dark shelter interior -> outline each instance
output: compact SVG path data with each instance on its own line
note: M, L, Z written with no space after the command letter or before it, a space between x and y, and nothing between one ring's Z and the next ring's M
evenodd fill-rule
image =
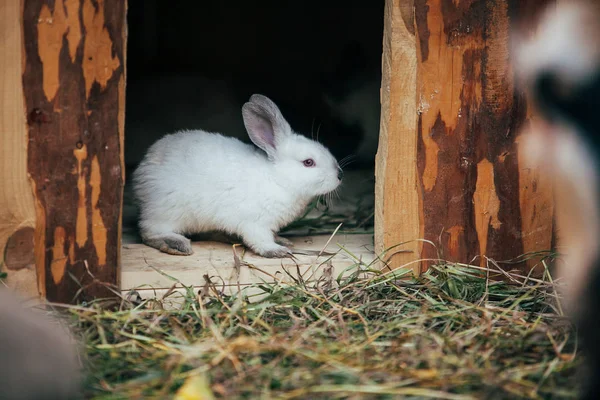
M127 97L126 112L126 163L129 170L137 165L150 145L165 134L181 129L200 129L220 132L247 141L240 108L253 93L261 93L271 98L280 108L284 116L298 133L317 138L339 159L351 154L356 155L356 161L346 168L373 168L379 124L379 95L383 26L383 0L371 1L309 0L297 2L271 0L215 2L180 0L169 2L154 0L130 0L128 12ZM360 146L366 140L370 140L370 146Z
M128 33L125 129L125 159L127 170L123 217L123 243L139 243L137 212L130 185L131 174L152 144L166 134L182 130L200 129L224 134L249 142L241 114L241 107L255 92L265 95L274 101L295 131L318 140L330 149L338 160L352 155L351 164L344 160L345 179L332 212L338 215L352 215L367 228L373 224L372 213L374 205L374 163L379 132L381 65L384 13L384 1L332 0L320 2L313 0L295 2L271 0L215 2L185 0L167 1L151 0L130 0L128 8Z

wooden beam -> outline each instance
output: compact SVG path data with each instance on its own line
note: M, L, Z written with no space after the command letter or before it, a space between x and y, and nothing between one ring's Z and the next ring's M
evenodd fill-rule
M5 280L10 287L27 296L38 296L35 266L34 246L35 209L32 191L27 174L27 135L22 82L22 38L21 23L22 3L15 1L0 1L0 181L0 269L8 275Z
M394 266L410 265L418 272L419 264L413 262L420 257L422 242L415 241L423 237L421 198L418 182L417 159L417 60L413 2L402 0L386 0L383 45L381 103L381 127L378 151L376 159L375 248L376 255L386 255L381 257ZM405 245L389 249L403 242L410 242Z
M111 295L105 284L118 285L120 245L120 225L124 179L123 140L126 25L126 2L121 0L24 0L23 16L24 60L23 84L29 136L28 169L34 189L37 220L35 232L35 254L38 282L42 294L51 301L72 302L77 294L80 300Z
M412 258L434 259L439 257L468 263L482 255L497 260L508 260L532 251L550 250L553 239L553 205L550 181L536 165L526 165L519 153L519 138L530 116L524 94L515 87L510 55L511 16L526 12L532 15L546 2L514 0L483 1L414 0L414 8L407 0L387 0L384 43L381 141L377 165L377 189L376 250L381 250L407 240L424 238L436 246L425 244ZM406 262L408 256L404 255L393 266ZM414 272L419 272L430 263L423 262ZM519 22L527 24L527 18L520 18ZM477 263L486 264L481 257ZM409 19L414 10L414 21ZM416 52L416 62L411 61Z

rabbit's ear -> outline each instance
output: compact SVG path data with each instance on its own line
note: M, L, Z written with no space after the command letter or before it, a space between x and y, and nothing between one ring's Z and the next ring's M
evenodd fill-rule
M269 157L273 156L281 139L290 133L290 129L289 125L282 115L278 107L271 100L264 96L255 94L250 99L242 108L242 112L244 123L250 138L254 144L265 151Z

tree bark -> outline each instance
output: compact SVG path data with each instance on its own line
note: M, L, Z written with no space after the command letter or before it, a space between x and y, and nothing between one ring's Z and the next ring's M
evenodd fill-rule
M126 2L119 0L25 0L23 10L24 60L23 84L28 125L28 168L35 198L36 224L34 237L38 284L41 294L51 301L69 302L112 295L109 286L118 284L122 201L124 178L123 148L126 26Z
M406 240L423 239L427 241L411 245L412 253L402 253L387 260L394 268L411 262L418 274L433 261L415 261L440 259L485 265L486 257L496 260L512 260L526 253L552 249L554 234L552 190L549 178L536 165L527 165L519 150L519 138L531 115L524 94L516 87L511 62L510 42L513 29L533 26L537 14L544 2L513 0L414 0L414 8L405 6L413 1L388 0L385 25L382 100L382 131L377 163L376 248L378 252ZM523 269L533 267L535 260L516 265Z

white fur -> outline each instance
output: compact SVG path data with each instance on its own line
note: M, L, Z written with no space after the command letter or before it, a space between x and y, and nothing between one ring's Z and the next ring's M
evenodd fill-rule
M339 185L337 161L324 146L292 131L276 106L264 96L254 95L243 107L244 121L252 140L260 146L260 130L273 128L275 139L274 147L264 151L233 138L203 131L185 131L165 136L150 147L144 159L134 174L134 191L141 208L140 228L143 240L147 244L173 254L191 254L190 242L181 235L212 231L221 231L241 236L245 244L258 254L268 257L281 257L291 251L275 242L277 232L298 217L313 198L334 191ZM174 251L160 240L165 239L188 243L183 250ZM315 167L306 167L302 162L311 157L315 162Z
M582 340L586 361L587 375L580 398L590 399L599 397L600 358L595 343L598 338L597 281L597 274L600 237L600 218L598 184L598 169L600 150L595 140L585 140L600 133L600 128L587 108L578 114L570 112L564 104L569 104L577 90L595 90L593 78L600 70L600 48L596 39L600 36L600 15L597 0L593 2L572 1L559 1L556 8L550 8L542 20L538 35L517 50L519 64L517 71L525 84L538 89L537 95L545 96L542 106L554 103L554 108L541 108L545 115L553 109L560 115L552 115L547 124L534 124L535 134L527 145L536 147L530 154L539 161L542 169L554 179L555 206L559 249L563 259L558 262L557 275L567 284L562 287L567 313L579 326L578 335ZM554 90L541 90L538 80L542 77L555 79L544 81L544 85L555 84ZM540 156L545 150L545 158Z
M536 127L526 149L528 156L539 161L542 168L554 178L557 221L560 251L564 256L558 266L558 276L567 283L563 290L567 307L573 313L577 312L578 295L586 286L599 251L598 246L600 239L600 217L598 207L598 163L596 149L591 149L583 140L572 121L563 121L556 124ZM517 71L522 81L531 83L543 72L554 72L562 84L570 86L582 86L597 72L600 65L600 47L597 42L600 26L597 19L598 14L585 2L561 2L555 7L550 7L544 15L537 33L530 39L518 44L516 48Z
M556 167L559 172L556 176L557 185L556 198L558 233L564 247L560 249L564 254L564 265L559 265L558 276L565 278L565 298L569 309L575 312L577 304L571 304L583 290L591 277L591 269L598 256L598 244L600 237L600 221L598 213L597 162L586 146L575 133L565 132L564 136L560 135L555 144Z
M597 42L599 32L597 22L593 20L596 14L590 13L590 9L577 2L561 2L557 7L549 7L544 14L539 29L531 39L520 39L516 47L515 64L521 77L529 79L543 70L551 70L559 74L566 84L583 84L594 73L600 58L600 47Z
M597 161L586 145L582 142L578 134L570 128L563 126L546 126L535 129L523 149L532 161L536 161L544 171L554 177L555 203L559 241L559 250L563 255L557 267L557 276L561 278L565 284L561 289L564 296L566 308L573 313L577 312L577 294L581 293L590 278L592 265L598 256L598 243L600 239L600 217L597 205L599 203L597 181L598 183Z

